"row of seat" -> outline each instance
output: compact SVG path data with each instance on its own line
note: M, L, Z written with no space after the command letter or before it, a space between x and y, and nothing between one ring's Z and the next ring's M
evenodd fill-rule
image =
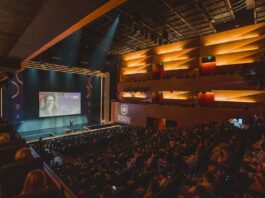
M34 170L44 170L44 164L42 159L33 155L31 159L16 161L15 158L16 153L23 148L29 148L24 139L19 138L17 139L13 139L6 141L0 143L0 190L1 188L0 194L0 198L20 197L43 198L48 198L46 197L52 198L63 197L58 186L55 185L52 178L48 177L46 173L48 185L44 189L36 190L32 189L32 191L27 193L21 194L22 190L23 190L24 182L28 174Z

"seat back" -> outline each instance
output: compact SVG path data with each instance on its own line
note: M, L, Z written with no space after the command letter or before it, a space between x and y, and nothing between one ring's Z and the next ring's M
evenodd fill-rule
M24 144L27 142L23 139L16 139L18 140L13 140L5 142L0 143L0 148L4 148L4 147L16 145L20 144Z
M47 187L49 188L45 188L34 192L28 193L22 195L18 195L11 198L59 198L61 197L59 191L54 187Z
M26 176L31 170L36 169L42 169L43 167L43 163L41 159L40 158L36 158L30 160L12 163L7 165L2 166L0 169L0 182L2 193L2 198L9 197L19 194L23 189L24 181L26 177Z
M14 162L15 160L15 155L18 150L24 147L28 147L29 146L25 143L21 143L23 144L12 145L7 147L0 148L0 168L3 165Z

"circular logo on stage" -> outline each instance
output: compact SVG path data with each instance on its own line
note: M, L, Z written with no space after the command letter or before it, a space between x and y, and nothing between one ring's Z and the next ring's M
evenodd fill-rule
M122 106L121 104L121 110L120 108L121 111L122 116L123 115L127 115L128 111L128 106L123 104Z

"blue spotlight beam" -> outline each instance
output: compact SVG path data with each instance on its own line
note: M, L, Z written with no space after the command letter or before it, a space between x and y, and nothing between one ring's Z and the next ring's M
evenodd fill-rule
M108 52L112 43L113 43L114 36L116 32L119 22L119 15L112 24L110 28L109 28L104 36L100 42L97 46L92 55L91 60L91 64L95 69L99 70L103 69L102 66L106 58Z

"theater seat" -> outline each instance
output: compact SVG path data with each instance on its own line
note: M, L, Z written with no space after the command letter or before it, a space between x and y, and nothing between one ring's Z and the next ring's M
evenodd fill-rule
M21 148L25 147L29 147L28 146L26 143L21 143L23 144L12 145L7 147L1 148L0 149L0 168L3 164L4 165L8 163L13 163L15 160L15 155L17 151Z
M35 158L35 159L24 161L12 163L1 167L0 170L0 182L2 194L2 198L8 198L15 195L19 194L22 191L24 183L27 173L34 169L42 169L43 165L43 161L39 158Z
M30 193L29 193L22 195L18 195L11 198L58 198L62 197L57 189L53 187L50 187L43 189Z
M0 148L7 147L7 146L11 146L20 144L24 144L27 142L23 139L19 139L15 140L6 142L0 143Z

